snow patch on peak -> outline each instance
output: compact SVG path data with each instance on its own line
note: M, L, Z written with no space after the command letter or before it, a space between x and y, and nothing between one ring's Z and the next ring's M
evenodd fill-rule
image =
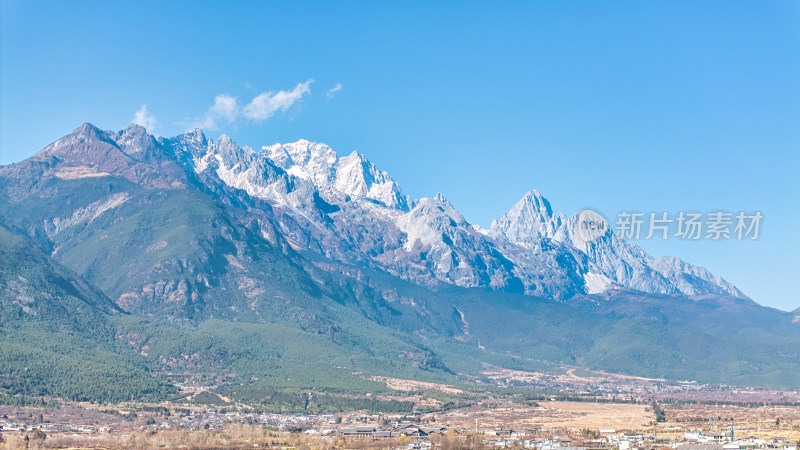
M476 232L481 234L485 236L490 236L490 230L482 227L481 226L476 224L471 224L472 227Z
M323 196L332 201L346 197L357 199L364 198L378 202L390 208L407 211L411 202L403 193L399 185L391 179L387 172L380 170L363 155L355 151L341 158L326 144L301 140L294 143L265 146L262 151L274 164L296 177L311 180Z
M293 143L272 145L263 147L262 152L278 166L298 177L310 180L319 187L324 188L330 187L335 177L334 166L337 160L337 154L326 144L314 143L303 139Z
M606 291L613 283L613 281L605 275L592 272L588 272L584 274L585 289L587 294L598 294Z

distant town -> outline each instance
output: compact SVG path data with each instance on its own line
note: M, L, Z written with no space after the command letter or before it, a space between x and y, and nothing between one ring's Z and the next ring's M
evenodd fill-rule
M138 403L107 405L63 401L37 405L0 405L0 446L7 448L206 448L355 449L487 449L506 448L550 450L629 449L731 450L760 449L797 450L800 437L800 405L791 402L798 392L749 389L693 384L692 390L685 390L682 399L649 401L654 390L639 387L640 395L616 402L587 397L587 390L571 390L575 397L546 395L538 402L521 402L514 396L489 395L462 407L399 414L359 411L318 414L257 412L243 404L216 406L165 403L157 404ZM406 393L410 400L426 393L420 390ZM714 401L689 400L689 397L725 399ZM433 384L425 384L428 389L445 389ZM733 395L751 402L731 401ZM651 382L640 378L639 384Z

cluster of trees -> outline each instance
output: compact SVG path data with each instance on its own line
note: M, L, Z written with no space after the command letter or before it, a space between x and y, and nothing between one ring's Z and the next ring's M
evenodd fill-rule
M656 422L665 422L666 420L666 415L663 409L655 402L653 402L652 405L653 410L656 418Z
M24 395L11 395L0 393L0 404L6 405L17 406L28 406L45 407L49 405L46 401L42 399L29 397Z
M38 336L40 344L36 346L25 342L17 342L12 338L5 340L0 352L0 389L6 392L27 397L52 397L78 401L87 401L99 403L147 399L158 400L162 399L176 389L159 382L140 368L130 365L123 359L99 350L94 353L89 349L74 348L69 354L61 354L48 350L49 342L56 340L65 340L62 336L41 332ZM12 397L6 401L21 401Z

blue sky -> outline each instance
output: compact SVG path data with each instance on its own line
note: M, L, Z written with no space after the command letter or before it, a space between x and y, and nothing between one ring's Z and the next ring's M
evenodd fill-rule
M473 223L486 226L534 187L550 199L555 209L571 214L589 206L613 218L620 211L761 211L765 218L757 241L639 241L644 248L656 256L672 254L721 274L760 303L788 310L800 307L800 244L800 3L791 1L539 2L253 2L31 2L3 0L0 42L0 165L21 160L87 121L106 129L123 129L145 104L153 133L171 136L202 122L211 138L223 132L252 147L304 138L327 142L342 155L357 148L389 173L415 198L442 192Z

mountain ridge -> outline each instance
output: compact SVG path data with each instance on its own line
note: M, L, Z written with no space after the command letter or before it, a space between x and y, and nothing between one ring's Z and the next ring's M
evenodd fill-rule
M621 240L609 230L593 242L585 242L575 231L577 217L554 212L550 202L535 189L525 194L508 212L493 221L488 231L472 225L441 194L431 199L410 199L392 178L357 151L341 158L328 145L302 140L293 143L265 146L259 151L239 146L225 134L214 142L197 129L172 138L153 138L144 128L134 124L119 132L105 132L87 123L35 154L32 160L51 165L92 160L92 167L76 166L58 169L61 177L99 177L113 173L145 187L182 188L194 177L211 177L221 187L243 190L249 197L262 200L278 219L276 227L300 249L309 249L342 261L358 261L375 265L392 274L425 285L449 283L465 287L483 287L565 299L577 294L595 294L616 286L645 292L696 295L711 293L747 298L740 290L720 276L671 256L653 258L637 246ZM18 189L29 191L33 186L19 185ZM75 154L75 148L83 148L83 155Z
M228 138L211 140L198 129L172 138L152 138L140 127L105 132L85 125L25 161L0 167L0 222L32 242L54 264L68 268L125 313L99 316L119 342L109 349L130 361L132 347L141 365L154 373L203 370L229 371L236 383L249 384L248 375L282 385L305 369L302 387L321 383L332 388L361 383L351 372L453 380L449 377L480 378L485 363L528 370L540 363L582 365L642 376L784 385L796 382L800 331L791 314L759 306L750 299L717 293L686 295L677 290L656 294L635 290L605 276L595 255L618 258L612 268L628 272L620 255L642 256L606 235L579 251L567 225L575 226L534 191L516 211L542 227L529 226L529 244L522 246L473 225L441 194L391 206L371 196L365 180L372 178L392 188L378 193L403 191L360 155L346 159L348 194L338 189L335 177L338 159L319 146L325 182L321 189L311 180L313 174L292 175L294 164L271 160L264 151L240 147ZM296 347L292 351L309 353L286 364L279 359L287 349L271 340L286 333L337 355L335 365L317 351ZM15 291L0 291L9 307L0 312L3 319L23 317L33 330L50 327L45 316L30 317L14 301ZM683 277L693 275L679 260L669 260ZM517 240L525 237L524 219L515 223ZM334 379L316 369L338 374Z
M222 159L216 172L227 184L275 204L286 205L301 219L309 219L304 233L286 231L303 237L298 241L305 242L315 239L308 230L329 228L333 235L347 235L350 230L342 230L332 215L365 215L382 226L362 231L371 235L379 234L391 226L390 241L382 239L380 245L365 250L376 255L372 260L392 273L426 284L442 281L468 287L479 286L516 290L521 283L523 290L533 295L551 295L562 298L579 293L595 293L613 285L655 293L681 293L691 295L714 293L746 297L742 292L719 276L674 257L652 258L637 246L622 241L610 233L593 243L582 242L574 232L575 216L569 219L562 213L555 215L548 200L534 189L525 195L510 211L494 221L488 232L467 237L466 229L480 230L472 225L448 203L440 201L439 212L428 206L417 208L424 199L409 199L386 172L379 170L362 155L355 152L341 158L328 145L302 140L295 143L264 146L261 152L238 146L224 134L219 140L234 152L249 154L249 158ZM258 176L269 164L284 169L285 173L266 178ZM542 273L536 269L546 266L567 266L556 275ZM572 279L569 286L533 280L548 278ZM374 193L363 180L376 179L382 183L378 193ZM364 249L356 255L344 249L340 257L364 259ZM240 174L232 175L237 170L255 172L243 181ZM207 170L209 164L202 161L194 167L199 172ZM428 264L427 271L414 271L409 267ZM344 179L340 178L342 162L349 168ZM433 228L422 226L422 222L437 223L442 224ZM455 211L446 218L437 216L446 210ZM326 203L321 208L314 195L322 197ZM580 274L577 278L566 272L576 268ZM496 276L489 276L484 267L492 267ZM390 262L377 255L392 253ZM297 180L311 181L310 185L299 186ZM371 207L359 199L374 201L376 205ZM400 259L408 260L407 265L397 264ZM325 256L337 256L330 250ZM459 245L452 244L460 237Z

